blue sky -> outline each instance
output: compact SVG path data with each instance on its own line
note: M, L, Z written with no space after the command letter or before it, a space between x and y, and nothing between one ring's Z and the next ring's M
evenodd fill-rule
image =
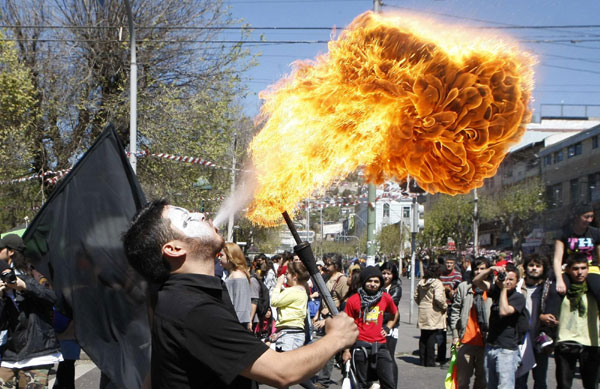
M385 0L382 8L384 12L416 11L445 23L474 26L538 26L543 28L517 28L504 31L521 42L522 46L538 56L539 63L536 69L536 86L534 92L534 117L560 114L560 109L547 104L600 104L600 27L570 28L553 26L600 26L600 1L595 1L487 0L471 1L445 0ZM241 18L252 27L311 27L342 28L363 12L373 8L372 0L230 0L225 3L230 6L234 16ZM244 104L245 113L253 117L261 106L257 93L290 72L290 63L297 60L314 58L317 54L327 52L326 43L301 44L247 45L252 52L261 55L257 58L259 65L246 73L243 79L250 93ZM330 37L331 30L262 30L256 29L249 39L256 40L261 36L268 41L327 41ZM584 115L583 109L565 107L563 113L570 115ZM600 107L590 107L588 116L600 117ZM232 32L228 39L237 39Z

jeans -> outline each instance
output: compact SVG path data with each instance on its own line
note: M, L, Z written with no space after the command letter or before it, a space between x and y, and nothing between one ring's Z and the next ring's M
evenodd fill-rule
M486 389L486 380L484 366L484 346L479 346L468 344L463 344L458 348L456 361L457 383L458 389L469 389L470 380L473 375L475 375L473 387L475 389Z
M389 352L386 347L384 347L379 349L376 355L376 373L381 389L395 389L396 385L393 381L393 376L392 365L394 362L390 356ZM368 384L369 378L368 374L369 370L369 360L372 356L369 358L361 348L353 348L352 355L357 380L359 385L359 389L366 389L371 386Z
M549 356L549 355L535 351L534 352L536 366L532 370L533 377L534 381L534 389L547 389L547 383L546 385ZM516 379L515 389L527 389L527 383L529 375L529 372Z
M275 345L276 350L284 352L294 350L304 345L305 340L306 336L304 332L298 332L298 330L282 330L280 335L277 339Z
M520 361L520 354L518 349L513 350L490 346L486 346L484 366L486 371L487 385L488 389L514 389L515 385L515 373Z
M598 364L600 363L600 348L580 345L578 346L568 346L562 342L557 344L555 352L557 389L567 389L571 388L576 368L577 361L579 361L580 371L584 389L596 389L599 376Z
M398 327L391 330L393 334L386 337L386 344L392 360L392 365L393 379L395 384L394 388L398 387L397 386L398 380L398 367L395 361L395 352L397 341L397 337Z

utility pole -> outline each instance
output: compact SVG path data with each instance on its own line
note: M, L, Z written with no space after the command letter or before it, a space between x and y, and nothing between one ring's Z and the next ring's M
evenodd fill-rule
M473 254L476 258L478 255L478 195L476 187L473 191L474 196L474 200L473 223Z
M130 153L129 160L134 173L136 172L137 162L136 154L137 150L136 148L137 118L137 72L136 49L136 41L131 4L129 0L124 0L128 18L130 35L130 142L129 149Z
M411 289L409 319L409 324L412 324L412 321L414 306L415 275L416 257L416 236L418 229L418 208L417 199L415 194L412 201L411 224L411 266L410 273L411 285Z
M376 218L376 188L374 184L368 184L368 196L367 219L367 266L371 266L375 264L376 243L375 240ZM381 0L373 0L373 10L376 14L381 12Z
M235 176L236 162L237 134L234 133L234 137L232 147L232 156L231 179L231 193L233 194L235 191L236 183ZM233 242L234 213L229 215L228 221L228 225L227 242Z

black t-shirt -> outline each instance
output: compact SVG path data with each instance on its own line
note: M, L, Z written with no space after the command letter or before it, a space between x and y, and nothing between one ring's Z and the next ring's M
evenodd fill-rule
M588 262L595 262L599 259L595 257L595 247L600 244L600 229L590 226L587 227L586 231L582 234L577 234L573 231L570 225L564 228L563 228L560 234L556 239L562 242L564 245L563 264L571 253L584 253L588 255Z
M159 291L154 313L152 332L152 388L252 388L257 387L256 383L238 374L249 366L269 348L239 323L224 283L218 277L194 274L172 274Z
M498 347L512 350L517 349L520 340L517 331L517 325L520 313L526 308L526 301L523 295L515 290L508 292L508 303L516 310L512 315L501 317L499 311L500 288L493 284L488 292L488 297L492 297L493 301L491 308L489 322L489 329L487 337L487 344Z

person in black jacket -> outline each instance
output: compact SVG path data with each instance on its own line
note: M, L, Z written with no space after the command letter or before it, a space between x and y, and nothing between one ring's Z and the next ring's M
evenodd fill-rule
M29 264L23 254L24 246L22 239L14 234L9 234L0 240L0 329L8 331L7 342L0 366L0 388L26 387L31 388L43 388L47 386L48 373L51 367L62 359L60 347L53 328L53 308L56 298L54 291L48 287L48 281Z
M391 295L397 309L402 295L402 282L400 278L397 266L391 262L388 261L383 263L380 267L384 281L384 290ZM391 355L392 361L395 361L395 352L398 336L399 318L395 324L394 328L390 329L384 328L388 334L386 337L387 348ZM392 363L393 377L396 387L398 383L398 367L396 363ZM394 318L390 313L384 313L384 317L383 322L386 323Z

